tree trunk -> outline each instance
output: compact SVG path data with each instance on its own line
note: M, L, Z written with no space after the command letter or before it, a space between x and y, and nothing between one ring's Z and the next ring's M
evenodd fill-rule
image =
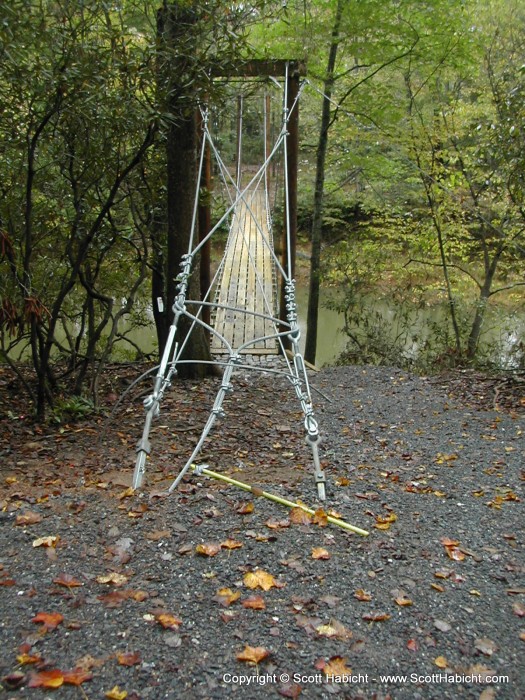
M334 71L340 40L339 34L344 0L338 0L332 33L331 42L324 85L324 94L322 106L321 124L316 159L316 171L313 216L311 232L311 249L309 295L307 315L307 330L305 348L305 359L314 365L316 356L320 282L321 239L323 216L323 208L326 156L327 150L331 111L331 99L334 83Z
M175 2L164 9L164 17L158 25L164 28L163 38L167 43L168 67L168 112L173 116L167 134L166 152L167 158L167 242L166 265L166 298L169 305L173 304L177 293L177 282L182 256L188 252L192 226L195 195L197 187L197 134L194 101L177 82L189 57L177 54L177 46L181 43L180 38L198 19L192 7L182 7ZM198 362L211 360L209 345L204 328L198 323L191 328L192 321L181 315L178 326L177 342L184 347L181 360L195 360L195 363L181 364L178 373L182 377L195 378L210 375L210 366ZM197 258L192 265L193 273L189 278L188 298L201 299ZM173 319L173 309L170 308L167 319L170 324ZM197 309L188 309L195 313Z

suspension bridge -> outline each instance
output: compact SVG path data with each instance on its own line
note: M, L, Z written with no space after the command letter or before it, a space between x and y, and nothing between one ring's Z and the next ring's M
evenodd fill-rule
M315 482L319 499L325 500L325 475L321 468L318 451L319 435L305 363L301 352L294 277L296 206L293 189L297 175L297 117L300 89L297 70L291 75L291 62L275 62L267 67L268 74L277 73L282 81L272 80L281 90L281 120L275 139L271 144L265 118L263 162L250 177L242 174L239 159L235 177L224 162L211 127L208 111L203 111L201 117L202 130L199 183L202 177L205 149L209 149L227 193L227 210L205 236L196 233L199 192L195 193L193 223L188 250L181 260L177 294L173 304L173 321L155 379L152 393L143 401L146 413L142 436L137 445L133 487L141 488L151 447L149 437L153 421L159 414L162 400L181 364L196 361L183 359L185 346L195 328L204 328L209 335L213 362L223 369L222 380L197 444L169 488L169 493L175 489L195 462L209 434L219 419L228 419L224 404L227 395L234 390L233 376L240 370L273 372L287 379L302 410L306 441L311 446ZM197 258L203 247L227 221L229 234L221 261L207 291L198 299L189 299L189 281ZM277 255L273 239L274 230L269 189L269 169L279 158L283 164L284 239L282 256ZM246 355L279 354L282 368L270 368L244 363ZM190 322L190 330L180 344L176 339L178 325L183 317ZM238 136L238 156L242 150Z

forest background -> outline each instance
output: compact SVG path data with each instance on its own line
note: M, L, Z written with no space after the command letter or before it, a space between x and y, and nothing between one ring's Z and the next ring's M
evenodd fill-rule
M299 220L310 262L306 359L315 362L320 285L336 289L330 304L342 313L348 345L341 362L387 363L428 371L430 367L477 366L492 369L483 335L494 316L523 313L525 243L525 11L520 2L497 0L374 1L298 0L243 3L208 0L92 2L15 0L0 7L0 360L14 374L14 392L25 392L39 418L92 410L97 407L99 381L118 344L119 356L140 357L143 352L130 338L129 329L152 325L152 309L160 347L165 337L180 252L184 250L185 232L173 224L169 160L196 151L192 134L184 132L201 101L233 107L219 119L225 135L232 132L239 84L211 77L255 58L290 58L306 60L308 79L301 96L301 152L299 184ZM507 349L505 370L519 372L524 366L523 338L515 332ZM432 305L443 311L420 338L417 314ZM407 352L407 339L419 348L417 354ZM195 182L177 183L189 193ZM151 300L164 299L164 313ZM382 298L382 311L370 301Z

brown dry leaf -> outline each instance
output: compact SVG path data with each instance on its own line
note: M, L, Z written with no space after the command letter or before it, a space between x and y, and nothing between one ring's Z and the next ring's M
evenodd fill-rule
M249 609L260 610L265 609L265 602L262 596L251 596L242 601L242 607Z
M20 526L25 526L29 525L36 524L42 521L42 516L36 512L27 511L16 516L15 525Z
M96 582L103 584L108 584L117 586L121 586L128 582L128 578L126 575L114 572L96 577Z
M69 588L75 587L79 587L83 586L83 583L73 577L72 575L63 573L53 579L53 583Z
M182 620L169 613L160 613L155 615L155 619L160 623L163 628L168 629L172 629L176 630L182 624Z
M244 502L239 505L236 511L238 513L243 515L252 513L254 509L254 503L251 501L247 501L249 502Z
M275 518L271 518L265 522L266 526L271 529L282 529L290 527L290 521L288 518L279 520Z
M327 637L331 638L346 639L350 638L352 636L352 632L346 629L344 625L340 622L336 620L331 620L330 623L322 625L318 625L315 629L318 635Z
M459 548L455 547L447 547L446 550L447 554L449 558L455 561L462 561L464 560L466 556L464 552L462 552Z
M393 523L397 521L397 515L392 512L385 516L380 515L376 516L376 523L374 523L374 528L382 530L388 530Z
M120 665L126 666L130 667L139 664L141 661L141 657L139 652L117 652L116 655L117 660Z
M515 602L517 603L513 603L512 607L513 613L519 617L524 617L525 615L525 605L519 602Z
M213 557L219 553L221 549L221 545L217 543L201 543L196 546L195 550L196 554L203 556Z
M135 491L132 487L128 487L128 488L121 492L117 497L120 501L126 498L133 497L135 493Z
M238 600L241 596L240 591L233 591L229 588L222 588L217 591L217 595L213 598L216 600L224 607L229 607L233 603Z
M40 546L47 547L55 548L60 540L60 536L44 536L46 537L41 537L34 540L32 544L33 548L42 547Z
M320 527L324 527L328 526L328 514L321 508L317 509L312 517L312 522L320 526Z
M391 616L389 614L380 612L374 613L369 613L362 616L363 620L371 622L378 622L385 621L389 620Z
M34 616L31 621L35 623L42 623L45 630L55 629L59 624L63 622L63 616L59 613L49 613L41 612Z
M525 630L524 630L520 632L519 636L520 640L525 642Z
M236 655L237 660L242 661L253 664L257 664L261 661L269 656L270 652L266 648L262 647L253 647L246 645L244 650Z
M459 541L457 540L453 540L447 537L442 537L440 540L441 544L442 544L446 547L454 547L459 545Z
M125 700L129 694L124 690L120 690L119 686L115 685L110 691L105 692L105 697L109 700Z
M400 595L395 598L395 603L400 606L411 606L414 602L410 599L404 594Z
M490 657L498 648L495 642L487 638L481 638L475 640L475 645L474 643L475 648L483 654Z
M351 669L346 666L347 659L343 657L339 656L332 656L323 668L322 670L326 676L349 676L351 673Z
M244 583L248 588L253 589L260 588L267 591L274 587L281 588L284 584L279 583L272 575L260 569L253 572L248 572L243 576Z
M290 523L298 525L308 525L312 523L312 516L301 508L297 507L293 507L290 512Z
M301 695L302 689L300 685L296 683L292 683L288 682L281 685L278 689L279 695L286 698L296 699Z
M418 651L419 649L419 645L416 639L409 639L407 643L407 648L411 651Z
M97 668L101 667L105 664L106 660L105 658L100 658L98 659L88 654L76 660L75 665L76 669L87 671Z
M448 663L445 657L441 656L439 656L434 659L434 664L440 668L440 669L444 669L447 667Z
M331 558L329 551L322 547L314 547L312 550L312 555L311 555L314 560L327 560Z
M151 532L145 534L145 538L151 541L157 541L171 537L171 530L155 530Z
M241 548L243 547L243 543L235 540L233 539L228 539L222 542L221 542L220 546L225 549L230 550Z
M57 688L63 685L64 681L64 676L63 672L57 669L52 669L39 672L32 675L27 685L30 688L44 687L42 688Z
M354 594L354 597L358 600L362 602L368 602L372 600L372 596L371 593L362 589L357 589Z
M131 589L126 591L127 597L137 602L143 602L149 598L149 593L145 591L141 590L135 590Z

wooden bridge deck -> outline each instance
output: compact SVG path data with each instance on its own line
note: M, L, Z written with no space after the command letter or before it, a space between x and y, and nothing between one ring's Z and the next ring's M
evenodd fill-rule
M246 194L246 202L241 200L236 207L222 266L222 271L218 284L215 302L235 309L217 309L212 324L217 332L226 339L233 349L237 349L246 342L272 334L276 332L274 324L267 318L253 315L253 313L276 317L274 264L269 246L274 246L268 228L264 193L257 190ZM276 354L278 350L276 339L257 341L241 352L249 354ZM215 354L224 353L228 350L216 335L212 335L211 351Z

